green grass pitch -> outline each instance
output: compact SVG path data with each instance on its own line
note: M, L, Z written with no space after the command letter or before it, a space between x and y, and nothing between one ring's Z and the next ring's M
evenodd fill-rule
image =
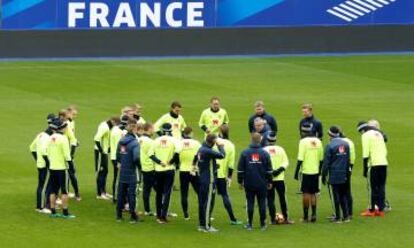
M414 227L412 213L414 206L413 162L414 112L414 55L388 56L311 57L230 59L214 59L130 61L48 62L0 62L0 111L1 115L0 134L0 242L2 247L316 247L412 247ZM266 232L260 232L257 228L258 213L256 208L255 215L256 230L247 233L241 226L231 226L219 196L216 201L214 226L220 229L219 233L211 235L197 232L197 207L194 192L190 193L191 221L184 221L179 203L179 192L174 192L171 209L180 215L169 224L160 226L153 218L146 218L144 223L136 225L115 222L114 206L109 202L96 200L93 158L93 136L100 121L119 112L122 106L137 102L143 105L145 119L153 121L167 111L172 100L180 100L183 105L182 113L189 125L196 127L201 112L214 94L221 97L223 107L229 111L231 136L239 152L248 145L247 119L253 110L253 101L260 99L264 100L268 111L276 116L280 127L279 144L286 148L290 161L290 166L287 172L288 197L290 214L297 224L290 226L270 226ZM388 145L390 162L387 195L394 209L384 218L364 218L356 216L350 224L336 225L328 223L325 217L332 212L326 188L322 191L318 209L319 221L315 224L300 224L301 211L301 196L296 194L298 184L293 178L298 139L298 122L301 117L300 105L306 101L314 104L316 116L321 119L326 130L332 124L339 124L355 142L358 154L353 179L353 190L356 214L368 205L366 183L362 176L361 146L360 137L354 128L358 120L377 118L390 139ZM77 152L76 163L83 202L70 201L70 209L78 218L73 220L51 219L34 211L35 202L36 168L27 147L35 135L45 127L45 115L70 104L78 104L80 112L77 122L77 135L81 145ZM230 192L236 214L239 219L245 220L244 195L234 182ZM197 137L201 137L201 132L195 127ZM142 200L138 205L142 211Z

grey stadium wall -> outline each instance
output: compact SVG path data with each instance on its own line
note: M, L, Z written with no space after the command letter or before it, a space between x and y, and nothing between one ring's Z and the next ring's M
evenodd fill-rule
M305 54L310 53L322 53L399 52L414 51L414 25L376 25L374 26L340 26L284 28L249 28L227 29L192 29L126 30L112 30L28 31L0 31L0 58L52 58L105 57L176 56L249 55Z

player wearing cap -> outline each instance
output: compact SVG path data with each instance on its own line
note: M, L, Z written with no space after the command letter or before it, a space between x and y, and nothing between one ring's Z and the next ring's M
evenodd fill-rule
M226 155L224 159L217 160L218 169L217 170L217 178L216 180L217 192L222 198L224 206L229 216L231 225L241 225L242 221L238 221L234 214L230 197L228 193L228 189L231 185L236 153L235 145L229 140L229 129L228 125L224 124L220 126L219 133L219 137L217 138L217 142L223 145L224 149ZM214 146L215 150L218 152L217 146Z
M172 136L172 127L170 123L164 123L161 127L162 135L155 140L153 146L154 154L159 160L155 167L156 189L156 197L157 219L157 223L164 224L168 222L167 218L172 190L174 182L175 169L179 162L179 158L180 146L179 141Z
M64 134L65 130L67 127L67 123L57 118L52 125L54 132L49 138L47 146L47 150L48 166L50 170L50 176L51 192L50 197L51 217L75 218L74 215L69 214L68 205L68 169L72 163L72 159L70 154L70 150L69 141ZM59 192L61 192L63 215L57 214L55 206L56 206L56 200Z
M301 127L301 136L302 138L299 143L298 159L294 179L299 180L299 172L301 171L302 175L301 190L303 194L303 222L308 222L309 220L308 216L309 206L311 206L312 210L311 222L316 222L317 199L316 195L319 191L319 179L323 158L323 148L321 140L317 138L315 133L313 130L314 126L310 123L304 123Z
M288 158L286 153L283 147L276 145L277 136L275 132L272 131L268 133L267 138L267 146L263 148L270 156L273 171L272 174L273 175L272 188L267 191L267 202L269 210L271 224L293 224L293 221L289 220L288 211L287 201L286 196L286 188L284 180L285 178L285 171L289 164ZM277 192L283 217L283 220L278 220L276 215L275 198L275 191Z
M200 117L199 124L200 128L205 132L205 135L210 134L214 134L218 135L219 131L219 127L224 124L228 124L229 122L229 118L226 110L220 107L220 99L217 97L212 97L210 101L210 107L208 108L203 111Z
M363 176L367 178L369 174L370 191L371 197L370 208L361 214L363 216L377 216L384 217L385 199L385 188L386 184L388 160L387 159L387 149L383 135L375 128L370 127L367 122L359 122L358 125L357 130L361 133L363 153ZM378 210L375 209L377 205Z
M158 119L154 125L154 130L159 136L163 135L162 126L163 124L168 123L171 125L172 131L172 136L177 139L181 139L182 134L182 130L187 126L183 117L180 113L182 108L182 105L177 101L173 101L170 107L170 112L165 114Z
M192 166L194 158L198 151L201 146L200 142L192 138L192 128L187 126L188 127L184 128L181 142L181 149L179 159L180 164L179 165L180 190L181 196L181 204L184 215L184 220L189 220L190 218L188 211L188 196L190 184L194 190L197 195L199 191L199 178Z
M112 196L106 193L106 182L108 171L108 153L110 153L110 132L113 127L119 124L120 120L119 117L112 117L110 120L104 121L99 124L98 129L94 137L95 145L94 149L95 161L95 165L97 188L97 199L109 200Z
M340 129L335 126L331 126L328 133L331 142L326 146L323 164L322 175L322 183L325 184L327 183L326 177L329 176L328 181L332 188L334 198L335 216L336 217L331 220L336 223L346 222L350 222L348 207L347 190L347 185L350 168L350 148L347 142L340 137ZM342 221L340 212L342 209Z
M46 130L38 134L30 145L30 150L36 163L37 168L38 172L38 183L36 193L36 211L49 214L51 212L48 208L49 199L50 187L48 187L49 183L49 172L46 166L47 157L47 149L48 141L53 132L51 125L55 118L56 118L54 114L49 114L47 117L48 126Z
M322 123L314 116L313 111L313 106L310 104L303 104L302 107L302 113L304 118L300 121L299 126L299 130L300 134L302 134L302 130L301 128L306 124L310 126L310 131L313 135L321 140L322 140L323 136L323 130Z
M124 137L127 132L125 129L127 125L129 118L128 116L124 115L125 116L121 116L120 123L112 128L110 131L110 157L113 167L113 178L112 185L113 201L115 202L117 199L117 195L118 173L117 151L118 145L120 140Z
M240 188L245 190L247 205L247 212L248 222L245 227L249 232L253 227L253 217L255 201L256 197L259 206L260 222L260 227L262 231L266 230L266 204L267 190L272 187L272 166L270 156L261 146L261 135L257 133L252 133L252 142L249 147L241 153L238 166L238 181Z

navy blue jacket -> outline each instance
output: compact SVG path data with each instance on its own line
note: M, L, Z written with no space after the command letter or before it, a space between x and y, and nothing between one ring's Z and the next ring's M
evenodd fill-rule
M312 115L311 117L307 117L302 119L299 124L299 131L301 134L301 126L306 123L307 123L311 124L312 128L312 134L313 134L317 137L322 140L323 136L323 130L322 123L316 118Z
M243 184L246 190L257 190L266 189L268 184L272 182L272 166L270 156L260 145L252 144L246 149L241 153L238 166L238 183Z
M117 161L121 164L119 177L119 181L125 183L136 183L138 179L137 178L138 170L140 166L140 148L139 144L135 135L131 133L128 133L121 139L118 145L117 154Z
M262 137L261 146L264 147L266 146L268 142L267 141L267 137L268 135L271 131L269 126L267 125L265 125L263 129L260 131L256 133L259 133ZM257 129L253 128L253 132L256 132L256 130Z
M322 177L326 178L329 173L329 184L342 184L346 182L349 175L350 169L350 150L349 146L347 142L340 138L335 138L325 147L325 153L322 170Z
M255 131L254 124L254 120L258 117L262 118L262 119L266 120L267 124L271 131L274 131L277 135L278 128L276 120L274 117L266 112L265 112L261 115L253 114L249 119L248 124L249 132L251 133Z
M196 157L196 162L199 169L199 178L200 184L208 184L214 182L214 181L217 177L217 171L218 167L217 166L216 159L223 159L225 156L225 152L223 147L222 146L218 146L219 150L219 152L214 151L212 148L205 143L203 143L203 144L198 151Z

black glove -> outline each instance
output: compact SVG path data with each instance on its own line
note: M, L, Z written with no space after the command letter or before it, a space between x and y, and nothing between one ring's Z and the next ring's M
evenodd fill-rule
M276 177L280 175L284 170L285 172L285 168L283 167L281 167L271 173L274 175L272 176Z
M294 178L295 180L299 180L299 173L295 173Z
M326 185L326 177L324 176L322 176L322 184L325 185Z
M50 162L47 156L43 156L43 160L44 158L46 168L49 169L50 165Z
M103 151L100 141L99 143L99 141L95 141L95 143L98 149L99 153L101 153L102 155Z
M367 178L368 174L368 168L364 167L363 172L363 177Z
M37 161L37 152L33 151L31 153L35 161Z
M77 146L73 145L71 147L71 156L73 160L76 151L76 147Z
M368 175L368 158L364 158L363 163L363 175L366 179Z
M297 163L297 164L294 177L295 180L299 180L299 174L300 168L303 162L303 161L298 160Z

